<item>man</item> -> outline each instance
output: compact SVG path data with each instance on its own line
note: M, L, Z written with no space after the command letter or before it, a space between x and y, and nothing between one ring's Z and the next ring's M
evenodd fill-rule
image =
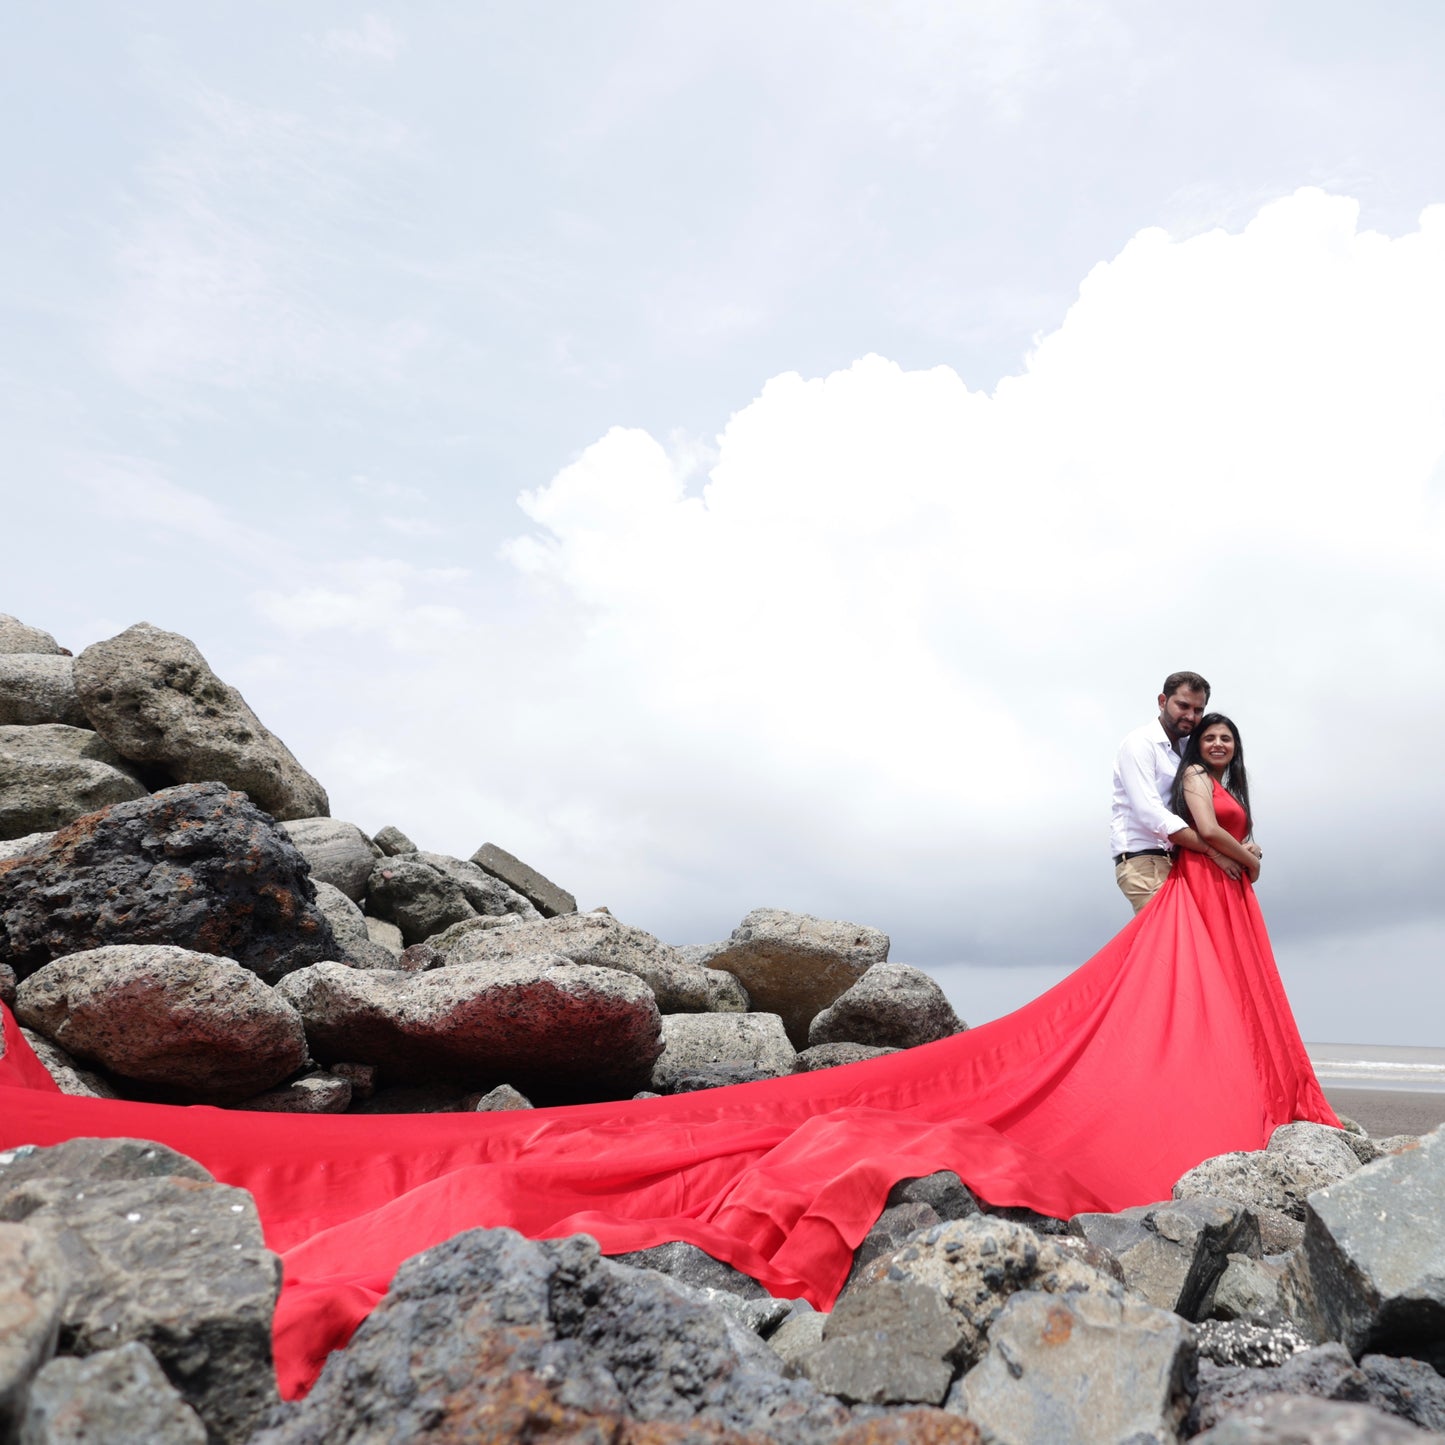
M1118 751L1114 765L1111 843L1117 884L1137 914L1167 879L1176 847L1207 853L1232 876L1238 876L1239 867L1203 843L1184 819L1170 811L1169 800L1185 740L1203 716L1211 691L1208 681L1195 672L1174 672L1165 679L1158 701L1159 717L1127 734Z

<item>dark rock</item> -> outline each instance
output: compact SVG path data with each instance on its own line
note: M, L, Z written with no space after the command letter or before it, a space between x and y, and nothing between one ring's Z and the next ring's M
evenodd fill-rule
M302 1066L307 1052L300 1016L285 1001L252 974L230 960L165 945L119 945L68 955L40 968L18 986L16 1013L21 1022L43 1033L81 1062L97 1064L112 1076L164 1091L162 1096L185 1101L234 1102L273 1086Z
M808 1031L809 1046L848 1042L881 1047L909 1048L929 1043L957 1033L965 1028L936 981L919 969L896 963L875 963L853 985L812 1019Z
M681 1241L666 1243L613 1256L616 1263L639 1269L650 1269L666 1275L691 1288L726 1291L743 1298L752 1299L769 1298L766 1291L756 1280L708 1254L697 1246Z
M1243 1321L1265 1326L1288 1323L1292 1318L1289 1287L1290 1257L1276 1256L1258 1259L1231 1253L1223 1270L1215 1280L1197 1313L1198 1318L1211 1318L1223 1321Z
M618 922L608 913L598 910L499 928L475 930L462 935L448 953L447 964L518 959L542 953L558 954L576 963L628 973L646 983L656 997L661 1013L706 1013L710 1002L707 976L703 968L684 964L670 947L644 931Z
M271 1349L271 1321L280 1286L280 1260L264 1247L253 1200L242 1190L175 1176L100 1181L34 1177L17 1183L8 1170L0 1175L0 1220L22 1222L45 1235L65 1255L72 1283L63 1307L62 1346L69 1354L87 1355L135 1340L149 1347L175 1387L203 1419L213 1440L244 1442L260 1416L276 1399Z
M57 723L87 729L89 725L75 689L73 659L67 656L0 652L0 724L36 725Z
M64 1300L70 1284L68 1268L60 1251L46 1234L22 1224L0 1223L0 1440L9 1440L22 1415L31 1378L55 1352L63 1315Z
M1111 1294L1015 1292L989 1328L989 1352L951 1390L945 1407L970 1418L990 1439L1017 1443L1067 1441L1072 1445L1116 1445L1120 1442L1176 1441L1194 1390L1195 1356L1190 1326L1173 1313Z
M480 1097L473 1108L478 1112L511 1111L531 1109L535 1107L524 1094L507 1084L501 1084Z
M1262 1400L1256 1405L1229 1416L1212 1429L1194 1437L1192 1445L1440 1445L1445 1436L1419 1433L1413 1426L1365 1405L1278 1394Z
M756 1065L740 1061L701 1066L682 1070L670 1079L667 1093L683 1094L758 1082L777 1076ZM662 1093L652 1093L651 1097L664 1097Z
M446 955L429 941L406 946L397 959L397 968L401 971L411 973L422 972L443 967L446 963Z
M492 843L485 843L471 857L471 862L529 900L544 917L552 917L578 911L575 897L511 854Z
M1196 1326L1196 1343L1201 1361L1207 1360L1217 1365L1259 1367L1279 1365L1315 1343L1289 1324L1263 1325L1241 1320L1227 1321L1208 1318Z
M218 679L194 644L184 637L141 623L85 649L75 661L75 683L90 723L122 756L137 762L159 765L178 783L220 782L248 794L253 803L277 819L315 818L330 813L325 790L259 720L237 690Z
M349 1080L335 1073L315 1071L280 1086L253 1096L234 1106L245 1111L313 1114L345 1113L352 1101L352 1086Z
M17 1445L181 1445L206 1445L207 1432L199 1416L170 1384L150 1351L137 1341L81 1359L65 1358L53 1360L36 1376Z
M1127 1209L1116 1214L1085 1213L1070 1220L1070 1231L1106 1249L1120 1262L1128 1288L1153 1305L1192 1319L1226 1265L1229 1253L1259 1253L1259 1232L1252 1215L1233 1200L1196 1197Z
M896 1184L887 1197L886 1206L914 1203L926 1204L932 1208L940 1221L963 1219L979 1213L980 1209L977 1199L953 1171L938 1171L930 1175L902 1180Z
M1369 1402L1377 1408L1407 1420L1424 1429L1445 1432L1445 1378L1423 1361L1380 1355L1366 1355L1358 1362L1369 1392Z
M723 1014L670 1014L662 1019L661 1034L663 1049L652 1070L651 1087L661 1093L685 1092L678 1085L683 1076L714 1073L718 1068L735 1071L735 1080L784 1077L794 1072L796 1055L776 1014Z
M214 1183L213 1176L199 1163L161 1144L150 1141L108 1137L104 1138L75 1138L51 1147L28 1146L0 1153L0 1194L35 1181L61 1180L96 1183L177 1177L203 1183Z
M853 1263L846 1283L851 1283L875 1259L898 1248L914 1234L941 1222L939 1214L926 1202L916 1201L886 1205L873 1225L854 1251Z
M18 981L14 971L8 964L0 963L0 1002L13 1011L16 995ZM3 1056L3 1041L0 1041L0 1056Z
M477 1089L508 1081L535 1098L613 1090L612 1096L629 1094L646 1078L659 1051L661 1020L651 993L640 981L615 971L589 968L545 956L518 963L453 965L424 973L363 972L326 962L287 976L275 992L301 1014L311 1052L318 1060L361 1059L379 1066L386 1081L394 1083L460 1082Z
M1330 1343L1291 1355L1277 1366L1262 1368L1223 1367L1210 1363L1200 1364L1199 1386L1189 1419L1190 1435L1211 1429L1224 1418L1258 1402L1263 1397L1283 1394L1362 1403L1368 1401L1368 1383L1347 1350L1342 1345Z
M808 1029L814 1017L854 985L870 967L887 959L889 940L881 931L852 923L828 920L765 907L751 911L729 938L726 948L708 959L711 967L724 969L738 977L747 991L755 1011L780 1014L795 1049L808 1047Z
M22 978L53 959L99 947L122 944L170 944L233 960L268 981L339 952L333 934L317 906L304 861L284 833L242 795L213 782L176 787L88 815L60 830L45 850L0 861L0 950Z
M798 1072L808 1072L855 1063L897 1052L896 1048L849 1043L832 1043L807 1047L798 1053Z
M477 912L468 901L461 883L428 864L418 853L385 857L375 863L366 885L367 907L373 915L396 925L408 945L418 944L456 922L475 917Z
M344 1061L332 1063L330 1070L331 1074L347 1081L351 1087L351 1098L355 1103L370 1099L375 1093L377 1071L375 1065Z
M784 1378L772 1350L722 1312L692 1301L661 1275L625 1268L600 1257L594 1242L584 1236L536 1243L501 1229L466 1231L403 1264L380 1306L365 1320L347 1349L332 1356L312 1392L289 1421L257 1436L251 1445L298 1445L479 1440L565 1440L597 1442L709 1441L722 1431L785 1445L829 1445L849 1416L843 1408L805 1383Z
M364 896L370 875L379 855L379 850L356 825L327 817L288 820L281 825L308 864L314 880L332 885L355 903Z
M1420 1140L1417 1148L1383 1157L1347 1178L1309 1196L1302 1252L1315 1305L1327 1336L1344 1342L1356 1356L1367 1352L1420 1357L1445 1372L1445 1233L1441 1202L1445 1197L1445 1125Z
M147 790L128 764L93 731L59 724L31 726L0 726L0 837L16 838L55 829L107 805L144 797Z
M389 857L418 852L417 846L399 829L391 825L386 825L373 836L372 841L380 850L383 855Z

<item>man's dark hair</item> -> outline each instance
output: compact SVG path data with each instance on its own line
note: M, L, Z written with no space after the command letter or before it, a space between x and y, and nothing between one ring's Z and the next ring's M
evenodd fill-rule
M1181 689L1202 692L1207 704L1211 691L1210 684L1199 674L1189 671L1173 672L1166 678L1161 690L1164 697L1168 698Z

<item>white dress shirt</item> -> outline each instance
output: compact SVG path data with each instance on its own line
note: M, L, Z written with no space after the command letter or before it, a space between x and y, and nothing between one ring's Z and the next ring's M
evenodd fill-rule
M1168 802L1180 760L1158 718L1130 732L1121 743L1114 765L1111 828L1111 856L1154 848L1170 848L1169 835L1190 825L1169 810Z

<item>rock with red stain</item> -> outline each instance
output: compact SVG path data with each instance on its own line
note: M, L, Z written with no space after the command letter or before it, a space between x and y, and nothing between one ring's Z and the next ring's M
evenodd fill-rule
M79 1062L97 1064L114 1076L159 1089L178 1102L233 1103L275 1086L305 1063L306 1043L301 1018L275 991L230 960L165 945L119 945L69 955L38 970L18 986L16 1013L22 1023L48 1037Z
M0 860L0 956L22 979L52 960L86 950L118 944L170 944L234 960L269 983L312 962L340 957L339 947L318 905L306 863L284 831L242 795L216 782L179 786L82 816L30 852Z

